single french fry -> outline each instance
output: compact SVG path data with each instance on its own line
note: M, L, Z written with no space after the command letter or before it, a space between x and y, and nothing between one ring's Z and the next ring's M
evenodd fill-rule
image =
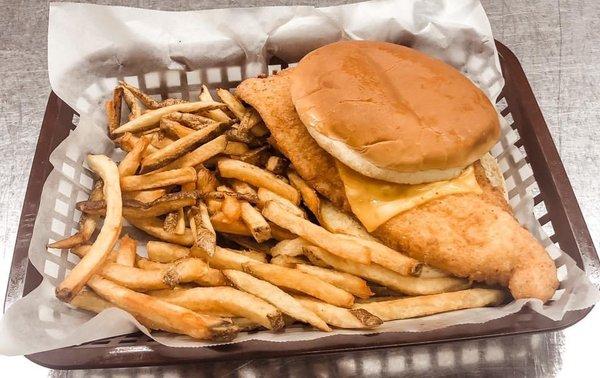
M252 150L250 150L243 154L239 156L239 160L246 163L257 166L264 166L267 162L270 155L269 152L269 146L265 145ZM257 144L252 139L248 139L246 143ZM232 134L227 134L230 136Z
M367 303L358 303L353 307L364 309L385 321L411 318L431 315L439 313L464 309L498 305L505 299L505 294L502 290L479 288L474 288L453 292L413 297L409 297L386 301L382 301Z
M249 148L247 144L241 142L231 141L227 141L227 143L223 153L227 155L233 155L240 156L248 152Z
M198 130L206 126L206 125L216 122L212 119L199 115L191 113L173 112L163 117L163 119L168 119L182 124L191 129Z
M424 264L419 261L406 256L378 242L362 239L352 236L347 236L356 242L370 249L371 261L397 273L404 275L419 276L423 265Z
M222 203L221 210L226 217L231 221L236 221L240 220L241 216L241 206L239 201L233 196L225 196Z
M233 179L234 180L230 180L230 185L233 191L239 194L240 194L256 198L258 201L258 196L257 191L253 188L247 183L242 181Z
M237 200L249 202L255 205L258 201L258 196L251 194L244 194L236 192L230 191L223 191L215 190L217 191L208 192L203 194L202 197L207 200L219 200L222 202L227 197L231 197Z
M265 164L265 168L269 171L279 176L284 175L289 165L289 161L279 156L270 156Z
M435 278L450 277L451 275L438 269L434 268L424 265L421 270L419 277L424 278Z
M159 218L126 218L128 222L135 227L160 240L185 246L191 246L194 242L194 238L190 229L186 228L184 233L180 235L173 233L165 232L163 228L163 221Z
M198 147L194 150L182 156L168 164L156 170L157 171L162 171L187 167L192 167L197 166L205 162L223 152L226 144L226 140L225 136L219 136L214 139Z
M251 232L250 231L245 224L241 221L232 222L224 216L225 215L221 212L215 214L210 217L211 223L216 231L225 233L238 235L251 236Z
M122 212L121 190L119 184L119 176L118 169L115 163L107 157L103 155L88 155L88 165L103 181L103 195L107 204L106 216L102 227L98 236L89 251L65 278L56 289L56 294L57 298L68 303L78 292L79 293L88 280L100 269L103 263L115 244L120 233Z
M293 239L284 240L279 242L269 251L272 256L286 255L287 256L301 256L304 252L303 248L312 245L304 239L300 238L295 238Z
M172 211L167 214L164 220L163 227L164 231L170 233L174 233L175 229L177 225L179 216L179 212L177 211Z
M262 120L260 116L257 111L253 108L249 108L245 110L243 115L240 119L240 125L239 127L242 131L247 132L251 131L254 127L260 124ZM240 103L241 107L238 107L238 110L240 110L244 107ZM264 136L262 135L256 135L259 136Z
M181 306L200 313L230 313L234 315L248 319L270 330L278 330L284 327L282 315L278 309L267 302L251 294L229 287L203 287L197 288L178 290L163 290L152 292L149 294L167 302Z
M139 104L131 91L127 87L122 87L123 95L125 102L130 110L129 121L139 117L142 113L141 108ZM115 131L119 128L113 130L113 134L115 134Z
M270 222L268 222L270 226L273 239L279 241L297 238L297 235L286 229L281 227L274 223Z
M153 261L163 263L168 263L173 262L180 259L188 257L190 254L190 249L180 245L164 242L151 240L147 242L146 247L148 258Z
M282 207L289 213L299 217L306 218L306 213L299 207L287 199L267 189L260 187L257 192L258 199L258 203L261 208L265 206L267 202L271 201L275 202Z
M194 168L190 167L178 169L155 173L150 173L141 175L121 177L121 189L124 191L133 191L158 188L173 185L182 184L196 180L196 172Z
M173 266L173 263L163 263L157 262L141 257L137 256L136 259L136 266L141 269L146 270L154 270L165 271L169 269L169 268Z
M122 265L133 267L135 264L135 259L137 252L137 242L128 235L124 235L120 240L120 244L117 253L116 263Z
M339 233L354 236L363 239L378 242L378 240L370 234L368 232L360 222L352 216L335 207L330 201L325 200L321 200L317 216L322 227L333 233Z
M178 215L177 224L175 228L174 233L178 235L182 235L185 233L186 225L184 212L182 207L178 211Z
M135 96L146 108L151 109L156 109L160 107L159 103L153 98L148 95L137 88L123 81L119 81L119 87L124 88L130 92L132 96Z
M223 286L227 284L224 277L220 271L209 267L204 261L198 258L185 258L174 263L168 270L164 272L163 281L171 287L184 283L194 282L201 285L214 286Z
M334 254L345 259L364 264L369 264L371 261L370 251L361 244L347 238L345 235L333 234L319 226L314 224L307 220L289 213L282 207L273 201L269 201L264 207L262 212L265 217L276 224L307 240L308 242L321 247Z
M295 268L297 264L306 264L308 260L306 260L301 257L284 255L277 255L279 256L272 257L270 261L270 263L276 265L285 267L290 268Z
M230 111L241 121L246 112L246 108L244 106L232 93L227 90L223 89L217 89L216 92L222 102L226 104Z
M253 207L250 203L243 201L240 206L241 208L241 216L242 220L246 225L252 234L255 240L260 243L265 241L271 238L271 229L269 225L260 212Z
M140 139L131 133L127 132L118 138L114 141L119 145L121 149L128 152L132 151L136 144ZM157 151L158 149L150 144L148 145L143 154L145 156L152 153Z
M305 296L295 295L293 297L303 306L316 314L328 324L339 328L350 329L369 329L379 327L383 322L380 318L361 308L353 309L342 308L334 305Z
M87 242L91 237L96 228L99 217L94 215L82 214L79 224L80 224L79 232L69 237L52 243L47 246L48 248L65 249L73 248ZM103 199L103 184L102 180L96 180L95 182L89 198L90 201L97 201Z
M303 272L314 276L354 295L360 298L368 298L373 295L366 281L354 275L329 269L306 264L296 264L295 268Z
M267 263L267 255L263 252L258 251L254 250L245 250L241 251L237 251L237 253L239 253L252 259L259 262L266 263Z
M203 194L215 191L218 185L218 181L212 172L200 164L196 166L197 176L196 187L199 193Z
M149 203L154 201L166 195L167 191L165 188L157 188L159 189L142 190L136 191L122 192L122 196L123 200L133 200L138 201L144 203Z
M253 261L242 264L243 271L263 280L270 282L276 286L299 291L334 305L342 307L351 307L354 302L354 297L349 293L313 276L294 269L275 265L256 262Z
M134 175L139 167L144 153L146 149L150 143L150 138L146 136L141 136L134 146L134 147L125 157L119 164L118 169L121 177Z
M206 127L200 130L194 131L188 135L179 139L155 152L143 158L141 170L144 172L155 170L177 160L202 145L216 138L225 131L229 125L224 123L218 123ZM198 164L198 162L188 163L188 166L193 166ZM221 149L222 152L226 143L225 140ZM183 167L180 161L177 167ZM172 166L168 168L172 169Z
M195 130L182 125L179 122L171 120L166 117L162 117L160 121L160 129L166 134L176 139L182 138L187 136L195 131Z
M143 291L170 288L170 287L167 283L163 282L163 272L156 270L146 270L130 266L126 266L115 263L107 262L102 267L99 272L99 275L120 285L136 291Z
M241 247L251 250L259 252L263 254L268 255L271 248L272 248L273 244L269 241L261 243L256 242L252 237L243 236L231 234L222 233L222 236L237 244Z
M78 256L78 257L82 258L90 251L91 247L91 245L81 245L75 247L71 249L71 252ZM106 258L107 263L108 262L116 262L117 256L117 251L113 250L112 249Z
M280 289L276 286L268 282L256 278L241 271L227 269L222 272L231 283L239 289L254 295L272 304L282 312L294 318L312 325L318 329L329 332L331 329L324 321L315 314L304 307L291 296Z
M272 173L252 165L237 160L229 159L223 159L218 162L218 169L222 177L238 179L256 187L263 187L289 200L296 205L299 204L300 195L296 189L281 180Z
M218 102L192 102L188 103L181 103L168 106L153 110L131 120L113 131L113 134L121 134L127 132L134 132L143 131L151 128L158 123L163 116L176 111L189 113L196 112L201 110L206 111L214 109L221 109L226 107L226 105Z
M254 136L262 138L267 136L270 132L268 128L266 126L264 122L260 122L252 127L250 131Z
M409 295L418 295L435 294L443 292L463 290L471 286L467 280L456 278L424 278L404 276L376 264L365 265L341 258L318 247L310 246L312 247L305 247L305 252L313 255L338 270L358 276L379 284L401 293Z
M242 264L257 261L243 253L239 253L233 250L216 246L214 254L210 257L205 251L195 250L191 250L191 256L200 258L204 260L212 267L219 270L228 269L243 270Z
M123 216L127 218L132 217L139 218L160 216L182 208L186 206L190 206L196 204L196 193L191 191L189 192L182 191L182 192L169 193L151 202L146 203L134 200L123 199ZM101 200L99 201L86 201L77 203L76 208L84 213L98 215L104 215L106 211L106 201Z
M207 111L207 116L215 121L220 122L225 122L230 120L230 117L225 114L222 109L215 109ZM213 99L207 87L203 84L201 92L199 96L200 101L207 103L213 102Z
M114 130L119 127L121 119L121 109L122 105L123 89L118 87L113 90L113 98L106 103L106 107L108 130L108 135L112 139Z
M115 307L113 304L103 299L96 294L92 291L84 289L77 295L71 300L70 305L71 305L77 308L96 313L99 313L106 309L110 308Z
M135 316L141 314L153 324L155 328L188 335L194 338L228 341L234 338L237 334L237 328L227 325L226 321L220 324L214 322L208 323L206 317L179 306L171 304L141 293L136 292L118 285L111 281L95 276L87 284L101 297Z
M288 171L288 178L291 185L297 189L300 193L303 201L311 212L320 220L320 212L321 202L320 198L315 190L311 187L294 171ZM322 226L327 229L331 232L334 232L323 225Z
M210 255L214 254L216 243L216 233L211 221L207 208L203 201L198 201L197 206L191 208L188 215L189 217L190 227L194 239L194 243L192 247L192 251L198 249Z

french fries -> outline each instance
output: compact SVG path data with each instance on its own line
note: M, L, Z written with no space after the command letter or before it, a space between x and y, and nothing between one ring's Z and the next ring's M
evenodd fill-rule
M376 264L365 265L341 258L318 247L312 246L304 247L305 253L311 254L331 266L338 270L364 278L367 280L380 284L398 292L410 295L421 295L434 294L451 291L464 290L470 286L469 282L463 279L446 277L447 278L424 278L404 276Z
M325 302L341 307L351 307L354 302L354 297L349 293L315 277L297 270L280 266L255 262L247 262L242 264L243 271L263 280L270 282L276 286L299 291L319 299Z
M270 330L278 330L283 328L284 324L281 312L275 307L261 299L251 294L228 287L207 287L205 288L197 288L178 290L162 290L149 293L152 296L162 300L197 312L218 313L229 313L233 315L245 318Z
M481 307L501 304L505 297L504 291L494 289L474 288L472 289L415 297L402 298L394 300L373 302L369 303L358 303L353 307L364 309L385 321L412 318L468 308Z
M135 264L135 260L137 253L137 245L136 241L127 235L121 238L119 244L119 248L117 252L116 263L121 265L133 267Z
M351 274L306 264L298 264L294 267L304 273L317 277L323 281L327 282L358 297L363 299L371 297L373 294L365 281L357 276Z
M237 334L237 328L230 326L225 322L209 324L205 317L185 308L162 301L158 299L120 286L108 280L98 277L94 277L87 283L100 297L129 312L135 316L143 315L143 317L151 322L154 328L187 335L199 339L226 341L233 339Z
M64 249L73 248L87 242L91 237L96 228L98 216L84 214L80 220L80 228L77 233L65 239L57 241L48 245L48 248ZM103 197L103 184L102 180L97 180L94 184L92 191L89 198L90 201L100 201Z
M190 113L202 110L222 109L226 107L224 104L216 102L192 102L190 103L184 103L176 104L153 110L136 117L113 131L113 134L117 135L127 132L137 132L147 130L157 125L162 117L176 111Z
M368 329L377 327L383 323L381 319L362 308L351 309L341 308L309 297L294 295L294 298L303 306L316 314L328 324L339 328L352 329Z
M315 245L319 246L340 257L356 262L368 265L371 261L370 251L365 246L338 234L333 234L307 220L288 213L282 206L270 200L264 207L262 213L267 219L301 237Z
M240 205L241 211L241 219L246 225L250 231L253 237L256 241L260 243L270 239L271 237L271 229L269 225L260 212L247 202L243 201Z
M87 160L90 168L101 177L104 183L103 188L103 194L107 204L106 215L103 225L98 236L92 245L89 251L65 278L56 289L56 294L57 298L63 301L68 302L79 293L88 280L98 271L115 244L121 230L122 205L121 196L121 190L119 184L119 175L117 165L104 155L89 155Z
M296 205L299 204L300 198L298 191L288 184L279 179L272 173L241 161L230 159L223 159L218 162L218 169L222 177L238 179L254 186L265 188L289 200Z
M77 308L97 313L112 307L122 308L148 329L179 333L203 340L229 341L241 330L278 330L299 320L322 331L331 331L331 327L350 329L372 329L387 321L502 303L504 292L492 289L469 289L471 283L424 265L387 247L369 234L359 221L324 199L295 171L276 144L258 112L242 103L226 89L216 90L222 102L215 102L204 85L198 103L170 97L160 101L122 81L105 106L108 119L108 134L127 154L117 166L105 156L88 156L90 168L99 176L87 201L78 202L75 207L82 212L79 231L74 236L49 244L49 248L70 248L81 260L56 289L57 297ZM154 237L145 244L148 258L137 255L137 241L123 234L116 249L115 244L120 235L122 216L134 227ZM120 126L122 101L130 108L129 120ZM88 244L101 217L105 220L96 240ZM310 222L304 207L313 213L320 224ZM234 243L246 250L223 248Z
M149 259L156 262L165 263L169 263L189 256L190 252L189 248L184 247L180 245L164 242L156 241L148 241L146 245L147 254Z
M305 308L291 296L280 289L276 286L268 282L256 278L241 271L227 269L222 272L231 283L239 289L254 295L270 303L276 307L282 312L296 319L310 324L323 331L329 332L331 329L325 322L314 313Z

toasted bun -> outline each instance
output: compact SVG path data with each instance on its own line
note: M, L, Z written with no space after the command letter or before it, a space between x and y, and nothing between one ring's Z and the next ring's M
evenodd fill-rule
M302 59L292 76L291 96L300 118L318 144L336 158L351 168L367 176L387 181L412 184L449 179L459 175L463 168L477 160L493 146L499 137L498 114L484 93L467 78L450 66L413 49L390 43L363 41L343 41L324 46L312 52Z

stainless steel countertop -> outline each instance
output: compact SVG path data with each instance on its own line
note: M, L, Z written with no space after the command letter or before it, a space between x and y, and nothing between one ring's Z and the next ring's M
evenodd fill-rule
M600 129L597 115L600 111L600 2L593 0L505 0L501 1L483 0L483 4L489 16L495 37L513 50L522 63L556 143L598 250L600 240L600 163ZM0 357L3 374L13 372L30 376L201 376L206 375L229 376L339 376L361 375L366 376L396 375L461 376L495 375L508 376L594 376L600 330L595 322L600 322L600 310L595 309L580 322L564 331L433 345L314 356L244 361L171 367L62 372L50 370L36 365L23 357ZM20 213L39 129L50 89L47 74L46 50L48 2L0 0L0 166L0 297L4 296ZM260 5L312 4L321 6L343 3L339 1L211 1L107 0L91 2L158 9L179 10ZM588 271L596 284L600 284L600 271Z

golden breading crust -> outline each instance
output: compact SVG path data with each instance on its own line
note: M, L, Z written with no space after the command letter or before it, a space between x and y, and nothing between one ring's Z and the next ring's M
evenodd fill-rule
M448 196L434 200L395 216L375 230L373 234L390 247L432 266L472 280L508 286L514 298L538 298L546 302L551 297L558 286L555 265L539 242L515 220L500 190L491 185L481 166L476 164L476 175L484 194L461 194ZM349 207L341 180L337 172L333 158L317 145L297 116L289 92L291 70L284 70L280 74L263 79L248 79L238 87L236 94L259 112L271 132L277 146L291 161L300 175L319 192L340 207L349 212Z

